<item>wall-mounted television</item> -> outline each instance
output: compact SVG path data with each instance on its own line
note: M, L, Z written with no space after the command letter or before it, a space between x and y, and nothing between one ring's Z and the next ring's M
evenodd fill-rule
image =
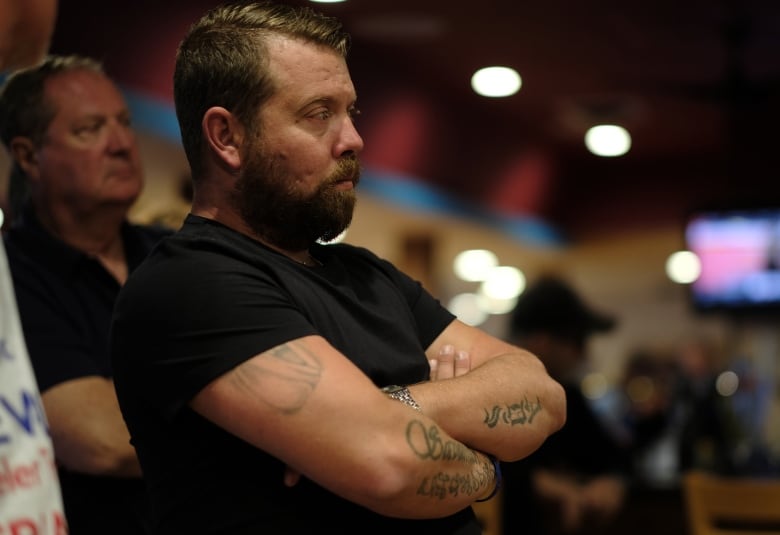
M698 211L690 215L685 226L686 247L696 254L701 262L701 276L689 286L694 307L701 311L722 311L749 312L753 311L780 312L780 208L765 208Z

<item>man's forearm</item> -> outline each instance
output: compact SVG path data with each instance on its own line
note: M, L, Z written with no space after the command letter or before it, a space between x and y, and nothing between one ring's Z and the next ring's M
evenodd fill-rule
M524 353L511 353L494 358L464 375L446 380L414 385L409 389L425 414L438 423L447 433L471 447L491 454L503 460L516 460L527 456L540 446L547 437L561 427L565 420L565 395L560 385L552 379L532 355Z

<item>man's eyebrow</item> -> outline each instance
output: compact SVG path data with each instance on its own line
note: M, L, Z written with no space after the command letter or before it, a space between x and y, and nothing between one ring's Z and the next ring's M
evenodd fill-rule
M325 96L316 96L318 97L314 97L307 100L307 104L328 103L332 102L335 100L333 97Z
M89 112L91 113L84 114L73 118L71 122L73 124L96 121L97 120L104 120L106 117L106 115L101 113L97 113Z
M333 99L328 97L322 97L316 97L309 99L305 101L297 107L298 112L302 112L309 108L313 106L320 105L325 105L333 103Z

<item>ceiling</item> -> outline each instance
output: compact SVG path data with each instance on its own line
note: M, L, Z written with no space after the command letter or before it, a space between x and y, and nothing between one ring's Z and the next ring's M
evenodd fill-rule
M780 125L780 2L769 0L544 1L480 0L475 4L456 0L350 0L341 4L313 4L305 0L290 0L289 4L308 5L340 18L354 38L349 60L362 114L358 127L366 142L364 165L398 179L421 182L454 198L506 216L539 218L574 241L656 226L679 225L691 210L709 206L732 207L758 203L780 205L780 171L776 131ZM176 45L189 24L216 2L201 0L134 1L114 4L100 0L62 0L52 51L85 53L102 58L108 71L126 86L136 87L165 102L171 102L171 75ZM523 76L523 88L515 96L501 99L478 97L470 88L471 73L485 65L513 66ZM603 159L589 154L581 141L588 126L604 122L620 124L630 130L634 142L627 156Z

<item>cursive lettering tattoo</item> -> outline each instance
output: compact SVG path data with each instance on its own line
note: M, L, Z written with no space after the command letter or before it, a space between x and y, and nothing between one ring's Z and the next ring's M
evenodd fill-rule
M503 423L512 426L518 425L531 424L534 418L542 409L541 402L537 396L536 402L532 402L525 398L520 402L504 406L494 406L489 412L486 408L484 422L488 427L493 428L500 423Z
M466 474L459 474L455 473L449 474L441 472L429 478L427 477L423 479L417 491L418 495L441 499L449 497L455 497L461 494L472 496L481 494L487 486L491 484L494 470L491 463L487 463L490 465L484 470L480 470Z
M256 356L237 367L231 375L231 381L237 387L284 413L295 413L303 407L318 384L322 373L322 366L320 360L300 343L293 342L280 345Z
M407 441L414 453L421 459L431 460L459 461L474 467L466 473L453 472L449 473L439 472L429 477L424 477L417 490L418 495L442 499L462 494L473 496L483 492L486 487L491 484L494 471L492 462L480 460L476 453L457 441L443 439L438 428L434 425L426 428L424 422L417 420L411 420L407 427Z

